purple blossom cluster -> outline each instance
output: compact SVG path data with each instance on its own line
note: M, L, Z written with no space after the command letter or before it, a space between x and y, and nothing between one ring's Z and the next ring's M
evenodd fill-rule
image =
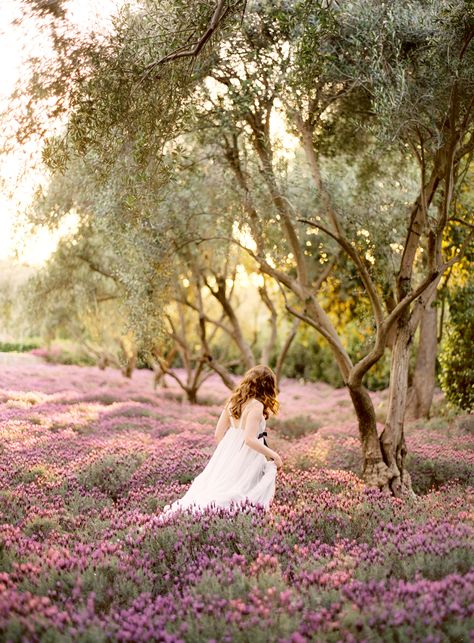
M396 499L364 486L357 474L358 445L356 427L344 391L332 391L325 385L306 385L293 381L282 382L282 421L303 413L321 422L317 432L290 441L269 427L269 439L284 456L284 468L278 472L276 496L269 512L252 503L228 509L212 507L196 515L184 511L160 521L161 507L182 495L215 449L213 431L227 392L214 377L207 380L206 405L192 405L178 400L175 386L153 391L150 372L139 371L128 381L115 372L86 367L12 364L5 367L0 381L0 641L271 641L294 643L317 640L340 641L406 640L431 642L474 639L473 490L463 477L436 485L414 499ZM422 462L450 462L453 467L472 464L472 435L463 436L463 451L452 433L426 428L408 434L409 446Z

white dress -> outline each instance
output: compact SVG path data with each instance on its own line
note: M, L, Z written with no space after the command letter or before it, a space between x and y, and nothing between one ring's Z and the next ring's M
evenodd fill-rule
M242 423L243 412L236 427L232 417L229 427L202 472L196 476L184 496L163 508L160 518L165 518L180 509L190 508L194 515L210 504L227 508L247 499L255 503L261 503L267 511L275 494L277 468L274 460L267 460L263 454L245 444ZM266 422L263 417L260 422L258 440L265 444Z

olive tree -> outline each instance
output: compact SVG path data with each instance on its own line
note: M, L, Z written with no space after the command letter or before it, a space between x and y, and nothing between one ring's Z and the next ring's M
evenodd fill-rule
M474 147L472 103L473 75L471 38L473 34L472 9L465 3L436 2L403 2L391 7L375 2L328 6L319 2L294 3L291 7L269 2L248 13L245 25L222 49L209 75L225 89L215 98L209 90L203 103L213 121L228 149L225 157L235 173L235 178L242 191L245 215L257 249L248 249L262 270L276 279L299 303L298 307L288 302L288 310L321 333L329 343L353 402L358 417L364 457L363 474L367 481L395 494L411 491L410 477L405 465L404 417L407 397L408 362L413 335L423 314L431 302L442 275L462 257L473 237L469 230L451 256L443 256L443 242L448 226L455 222L451 208L453 192L464 180L464 166L470 159ZM375 156L387 149L386 160L397 151L410 167L417 165L419 189L413 193L410 179L408 194L411 204L405 213L388 202L380 222L366 215L366 232L378 245L387 246L386 225L392 223L403 229L393 241L400 254L394 277L379 281L372 254L355 237L353 215L358 206L324 177L327 141L341 143L341 162L345 151L353 151L355 141ZM372 310L374 329L370 350L354 364L323 306L318 292L324 271L308 255L304 225L326 234L354 264ZM278 173L270 123L278 100L283 105L289 124L300 139L317 193L314 212L304 217ZM373 405L364 384L364 376L384 353L390 338L392 342L389 406L384 429L379 439ZM261 227L270 222L279 228L294 268L290 271L277 267L269 259ZM274 217L265 219L258 206L262 186L251 185L247 161L249 148L274 209ZM416 264L421 251L428 257L423 271ZM334 137L331 128L341 131Z
M405 0L390 6L377 2L331 3L309 0L290 3L270 2L248 4L241 26L241 3L199 3L197 12L182 2L166 3L143 1L136 11L123 10L108 37L63 44L54 74L44 70L33 78L43 86L36 96L59 93L68 119L66 136L50 139L44 154L51 167L65 167L77 157L94 166L98 177L114 188L119 176L127 177L127 197L117 211L123 237L150 224L146 203L141 202L148 181L165 184L170 174L165 149L173 137L175 154L182 156L181 135L189 129L214 131L215 148L232 173L242 201L235 217L248 226L255 245L249 247L238 234L233 241L252 256L262 272L278 281L289 312L321 334L329 344L352 399L359 423L365 481L397 495L412 488L405 464L404 414L406 405L408 362L413 335L443 273L461 258L473 236L468 231L450 257L443 254L443 240L450 218L453 193L464 178L463 168L473 151L472 89L473 85L472 8L468 2ZM373 316L373 333L365 355L354 363L323 304L322 286L341 253L352 263ZM282 109L293 132L298 136L313 185L314 199L305 199L286 182L271 135L271 121L277 107ZM367 160L374 157L373 172L404 183L409 209L383 194L383 186L361 204L357 201L358 184L351 192L327 175L344 176L348 160L358 153ZM363 381L368 371L381 358L389 342L392 346L389 407L385 428L379 439L373 405ZM375 260L386 253L387 242L400 250L394 275ZM309 229L328 237L326 249L307 246ZM395 168L387 168L395 156L409 168L406 178ZM214 97L208 83L209 77L226 91ZM19 131L30 134L31 107ZM415 194L412 189L412 168L416 165L419 187ZM428 254L424 272L418 261L422 249ZM123 203L128 202L131 211L124 217ZM129 172L131 161L139 171Z

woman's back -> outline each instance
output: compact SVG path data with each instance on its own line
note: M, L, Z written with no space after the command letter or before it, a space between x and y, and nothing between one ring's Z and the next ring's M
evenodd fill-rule
M240 417L238 419L234 418L232 414L229 412L231 426L242 428L244 431L245 427L245 420L251 407L255 407L257 405L254 403L261 404L256 398L250 398L242 405ZM262 413L262 421L266 421L265 420Z

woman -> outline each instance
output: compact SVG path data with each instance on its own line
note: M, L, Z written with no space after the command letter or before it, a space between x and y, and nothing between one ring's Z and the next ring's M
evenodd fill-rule
M229 398L219 418L215 431L217 447L203 471L196 477L183 497L164 507L161 516L166 517L177 510L191 507L193 513L211 504L216 506L227 507L248 499L255 503L260 503L268 510L275 494L276 474L277 467L282 467L282 459L278 454L267 446L265 425L270 413L277 414L278 408L276 378L272 370L264 365L258 365L248 370Z

